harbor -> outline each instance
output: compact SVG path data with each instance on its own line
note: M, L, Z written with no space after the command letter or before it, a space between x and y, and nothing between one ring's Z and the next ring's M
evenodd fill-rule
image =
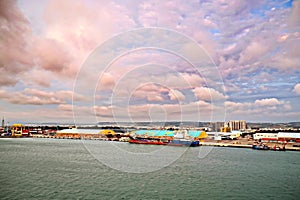
M247 199L296 200L300 198L300 0L235 1L213 0L174 1L138 0L0 0L0 185L0 200L71 200L75 199L104 200L242 200Z
M264 198L277 199L297 199L299 192L298 188L299 178L299 153L290 151L283 152L261 151L252 150L248 148L237 149L224 147L214 147L205 158L201 159L197 157L200 150L210 150L209 146L187 148L184 154L175 162L159 170L148 173L128 173L109 168L97 160L87 152L85 146L97 146L100 152L106 152L105 144L109 142L102 141L69 139L27 138L9 138L0 140L1 156L0 174L4 183L1 188L1 196L7 199L127 199L199 199L199 196L211 199L225 198L230 199ZM176 155L186 148L169 146L137 145L120 142L110 142L124 148L126 147L135 152L164 148L172 150ZM117 164L124 165L112 151L108 156ZM158 161L153 163L150 167L163 161L167 158L157 155ZM134 167L138 164L138 160L134 160L130 166ZM262 185L268 186L261 190ZM17 182L19 187L14 187ZM238 189L239 192L231 192ZM260 184L256 184L259 179Z
M19 124L13 124L13 126L1 128L1 138L44 138L78 140L96 140L103 141L126 142L131 144L148 145L182 146L194 147L203 146L225 147L236 148L251 148L255 150L286 151L300 151L300 132L292 132L280 131L276 133L260 132L259 131L246 134L245 132L237 130L232 131L228 128L220 128L221 132L213 132L207 131L203 128L197 128L183 127L179 128L169 127L129 127L131 128L125 127L107 126L92 128L69 126L54 127L52 126L37 127Z

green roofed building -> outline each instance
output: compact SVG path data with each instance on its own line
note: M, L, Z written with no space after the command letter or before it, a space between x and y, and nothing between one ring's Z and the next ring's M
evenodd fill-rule
M146 130L142 129L144 130L137 130L132 132L132 134L134 134L137 136L157 137L173 137L181 131L165 130ZM199 138L200 139L208 137L205 131L191 130L189 131L187 131L187 136L195 138Z

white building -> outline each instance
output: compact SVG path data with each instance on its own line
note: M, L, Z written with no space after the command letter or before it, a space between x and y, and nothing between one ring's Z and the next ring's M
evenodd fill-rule
M208 132L208 135L212 136L214 139L215 140L230 139L236 139L241 136L241 132L239 131L233 131L231 132Z
M272 140L276 139L277 141L278 137L278 133L255 133L254 135L253 133L253 138L254 140L265 139L274 139Z
M292 141L299 142L300 142L300 133L292 132L279 132L278 135L278 140Z

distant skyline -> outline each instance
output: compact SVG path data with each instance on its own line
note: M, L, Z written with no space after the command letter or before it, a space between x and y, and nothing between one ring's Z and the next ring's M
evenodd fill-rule
M74 115L77 123L94 123L98 121L216 121L245 120L249 122L285 122L300 121L300 1L256 0L252 1L240 0L227 1L221 0L162 1L152 0L143 1L125 0L100 1L92 0L21 0L17 1L0 1L0 117L11 123L40 123L47 122L72 123Z

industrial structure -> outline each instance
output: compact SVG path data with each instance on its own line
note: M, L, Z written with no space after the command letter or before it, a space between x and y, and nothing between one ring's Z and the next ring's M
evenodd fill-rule
M233 131L234 130L246 130L247 128L246 121L242 120L232 120L228 122L228 124L229 128Z
M112 138L115 136L119 135L121 134L117 134L115 131L106 129L105 130L93 129L81 129L73 128L71 129L65 129L57 131L55 137L59 138L63 138L82 139L87 139L106 138Z
M300 133L292 132L280 132L276 133L257 133L253 134L253 138L254 140L258 140L264 142L300 142Z

